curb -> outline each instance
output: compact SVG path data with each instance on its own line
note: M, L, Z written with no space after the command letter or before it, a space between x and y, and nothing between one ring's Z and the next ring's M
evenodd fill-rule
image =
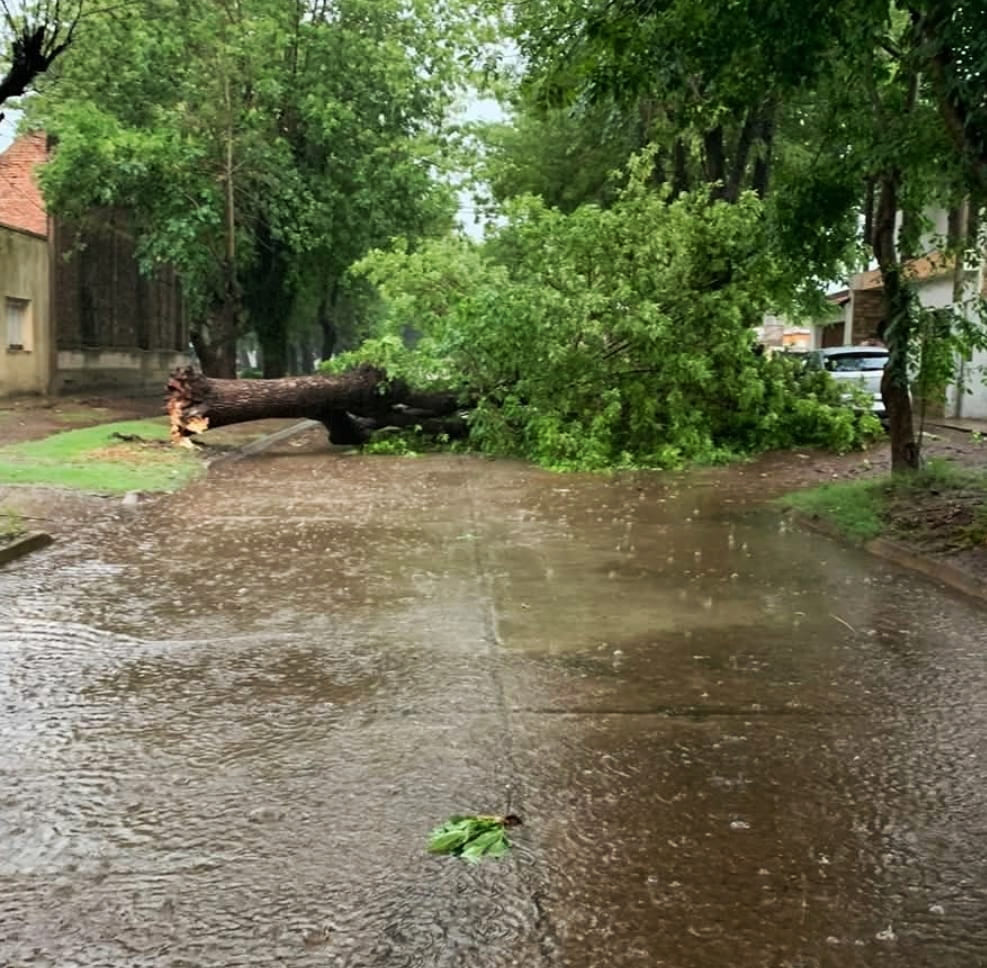
M834 525L822 518L790 511L793 520L799 525L822 534L841 543L861 548L873 555L898 566L915 572L957 591L987 603L987 583L979 580L969 573L951 563L930 557L909 546L890 539L879 537L861 544L852 543Z
M15 560L31 552L45 547L51 544L54 540L51 535L43 532L33 532L24 535L0 548L0 566Z
M978 580L967 572L947 562L928 557L903 544L884 538L875 538L865 545L866 550L875 555L902 567L910 569L972 597L987 602L987 583Z
M949 422L949 418L942 420L933 420L935 421L926 420L926 427L930 427L934 429L945 429L968 434L979 433L983 433L983 428L973 427L969 425L965 426Z
M230 452L218 456L209 462L210 466L224 462L237 460L262 453L274 445L310 429L324 426L318 421L305 419L288 427L250 442Z

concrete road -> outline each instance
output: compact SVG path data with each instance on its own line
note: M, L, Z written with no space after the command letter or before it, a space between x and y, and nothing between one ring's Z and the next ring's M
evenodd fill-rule
M369 458L332 452L315 435L218 469L189 490L92 525L70 541L0 570L0 966L30 966L368 966L775 968L819 966L987 966L987 634L978 606L824 538L794 530L762 501L769 482L735 468L690 475L557 476L514 463L455 457ZM452 813L512 811L525 818L509 858L475 867L425 853L428 830Z

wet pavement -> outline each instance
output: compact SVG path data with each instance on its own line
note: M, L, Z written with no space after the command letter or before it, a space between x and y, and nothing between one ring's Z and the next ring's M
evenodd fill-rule
M0 570L0 965L7 966L522 966L671 966L676 967L987 966L987 636L978 606L867 556L791 527L762 501L770 482L735 468L691 475L557 476L515 463L449 457L369 458L331 452L314 436L262 456L223 465L183 493L97 521L76 538ZM423 852L429 829L451 813L512 811L525 817L509 858L475 867Z

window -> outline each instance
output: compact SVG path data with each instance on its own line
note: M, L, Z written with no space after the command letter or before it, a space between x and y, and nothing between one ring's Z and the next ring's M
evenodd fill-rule
M884 369L889 356L885 353L857 354L844 354L831 356L827 360L827 367L830 371L843 372L879 371Z
M13 298L7 298L5 302L6 332L6 347L11 350L31 350L30 318L29 309L30 304L28 300Z

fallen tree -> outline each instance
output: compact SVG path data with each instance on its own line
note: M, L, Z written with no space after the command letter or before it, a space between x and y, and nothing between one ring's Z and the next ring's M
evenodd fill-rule
M333 444L364 444L377 429L419 427L426 433L462 439L468 432L464 409L452 393L418 391L399 381L389 379L382 370L365 365L342 374L263 380L210 379L190 366L171 371L167 386L166 408L171 422L171 439L178 444L206 430L254 420L273 418L307 418L322 422Z

